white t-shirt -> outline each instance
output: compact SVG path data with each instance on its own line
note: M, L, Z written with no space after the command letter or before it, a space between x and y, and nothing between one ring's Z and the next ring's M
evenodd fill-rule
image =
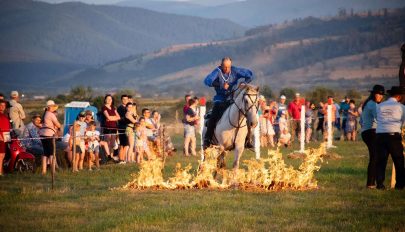
M97 138L99 138L100 134L100 132L96 130L97 131L86 131L86 136L89 140L88 145L90 147L95 147L99 146L99 142L98 142Z

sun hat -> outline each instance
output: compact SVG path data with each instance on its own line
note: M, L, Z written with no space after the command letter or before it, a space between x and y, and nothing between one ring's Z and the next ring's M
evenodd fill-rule
M56 105L54 101L53 100L49 100L46 102L46 106L48 107L51 106L55 106Z
M10 96L13 97L18 97L19 95L18 91L11 91Z

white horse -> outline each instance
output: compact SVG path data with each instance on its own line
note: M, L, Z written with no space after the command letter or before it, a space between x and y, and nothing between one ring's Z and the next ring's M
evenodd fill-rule
M226 152L234 149L234 158L233 167L235 170L239 168L240 159L245 147L245 143L248 132L248 126L253 134L253 129L257 126L258 122L256 117L258 108L258 95L259 87L246 84L242 84L233 92L233 96L231 104L223 114L216 126L214 134L217 141L217 145L219 145L222 152L218 160L218 167L222 168L225 166L224 159Z

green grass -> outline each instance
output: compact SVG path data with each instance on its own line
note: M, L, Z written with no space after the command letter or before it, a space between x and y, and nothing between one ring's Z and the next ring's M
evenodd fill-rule
M131 180L130 174L138 170L137 165L105 165L98 171L84 171L74 174L67 170L59 171L56 176L55 190L51 190L51 178L49 174L44 177L39 174L16 174L6 175L0 178L0 231L160 231L272 231L276 230L297 231L405 231L405 191L385 190L369 190L365 188L368 157L365 145L361 142L337 142L338 149L333 150L344 158L337 160L325 160L316 176L320 189L305 192L289 191L258 193L233 190L218 191L204 190L120 191L110 189L121 186ZM176 156L168 159L164 173L166 177L170 176L177 161L185 164L192 163L193 167L197 167L197 158L184 158L179 151ZM391 162L387 169L386 186L389 186ZM254 153L246 152L242 159L250 159ZM287 162L297 166L301 161L287 159ZM227 156L228 167L231 167L232 155ZM174 140L178 146L182 140L177 136ZM293 150L285 150L285 154Z

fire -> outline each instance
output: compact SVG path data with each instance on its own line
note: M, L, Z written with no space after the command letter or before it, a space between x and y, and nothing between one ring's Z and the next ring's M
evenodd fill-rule
M190 164L183 168L181 164L177 162L173 175L165 182L162 171L164 167L162 159L156 159L142 162L139 173L133 175L134 179L121 188L124 189L137 189L139 190L148 189L227 189L236 188L249 191L270 191L290 189L299 190L315 189L318 185L314 175L320 168L319 162L322 162L322 158L326 153L325 143L317 149L309 149L305 151L303 163L296 169L286 164L279 149L268 151L268 157L260 160L253 159L243 161L243 165L246 169L231 170L217 169L217 162L220 152L218 148L210 148L205 151L205 160L200 162L196 174L191 174L192 168Z

